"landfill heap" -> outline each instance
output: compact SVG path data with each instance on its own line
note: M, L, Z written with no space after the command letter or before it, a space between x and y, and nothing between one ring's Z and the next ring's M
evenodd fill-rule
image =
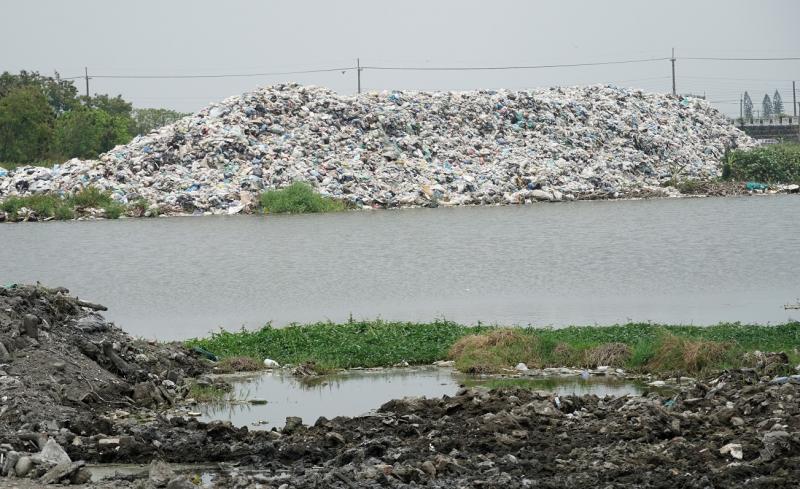
M308 182L322 194L347 200L355 206L374 207L499 204L591 198L610 198L663 193L662 184L672 179L708 180L719 176L725 150L753 146L754 141L732 125L706 101L608 86L596 86L520 91L418 92L397 91L343 97L325 88L286 84L262 88L220 102L102 155L99 160L71 160L53 168L21 167L0 177L0 200L7 196L43 192L69 193L90 185L107 190L122 204L144 199L161 213L235 213L253 211L261 191L285 187L296 181Z

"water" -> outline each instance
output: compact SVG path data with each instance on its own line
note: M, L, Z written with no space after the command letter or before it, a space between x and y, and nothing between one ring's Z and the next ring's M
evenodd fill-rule
M296 378L282 371L273 372L241 378L234 382L234 389L229 398L241 401L258 399L267 400L267 404L229 403L221 402L201 405L199 409L203 420L228 420L237 426L247 426L252 429L282 428L287 416L299 416L308 424L313 424L319 417L354 416L366 414L392 399L414 396L434 398L455 394L461 385L494 387L521 387L554 393L558 395L588 394L620 396L643 393L643 385L605 377L592 377L586 380L572 377L558 377L523 379L495 379L470 377L445 368L421 367L420 368L350 371L339 375L316 378Z
M0 225L1 282L37 282L65 286L85 299L108 305L108 316L132 334L163 339L176 339L201 335L218 328L257 327L271 320L277 325L324 320L344 321L349 317L427 321L439 317L468 323L483 322L526 325L605 324L630 321L707 324L723 321L782 322L800 313L782 309L800 296L800 199L794 196L573 203L512 207L485 207L342 213L333 215L211 217Z

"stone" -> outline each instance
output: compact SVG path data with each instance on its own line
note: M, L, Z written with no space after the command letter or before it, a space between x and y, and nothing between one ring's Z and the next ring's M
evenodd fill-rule
M68 455L58 443L53 438L49 438L46 442L40 453L35 456L40 462L54 465L68 463L71 461Z
M150 465L148 479L153 486L158 488L162 487L166 487L169 482L174 479L176 475L170 466L170 465L163 461L159 460L153 460Z
M39 333L39 318L31 314L25 314L23 318L23 325L24 333L29 337L34 339L38 339Z
M264 367L270 369L279 368L281 367L279 363L274 360L268 358L263 361Z
M14 470L17 463L21 456L21 454L15 451L10 451L5 454L5 458L1 471L0 469L1 475L9 475L13 469Z
M303 426L302 418L298 417L291 416L286 418L286 422L282 432L285 434L290 434L296 431Z
M527 371L529 370L526 364L524 363L519 363L515 366L515 370L520 371Z
M719 452L724 455L726 454L730 454L730 456L740 461L743 457L742 445L737 443L729 443L720 448Z
M30 457L26 456L21 456L17 461L15 465L15 472L17 477L24 477L30 472L33 467L33 462Z
M56 465L44 474L44 475L38 480L44 484L55 484L64 479L69 478L83 466L84 462L80 462L63 462Z

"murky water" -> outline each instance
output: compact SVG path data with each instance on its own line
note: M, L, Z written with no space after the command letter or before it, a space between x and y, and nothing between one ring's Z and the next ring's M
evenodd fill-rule
M0 225L1 283L38 281L67 287L80 296L110 306L108 316L132 334L169 340L201 335L218 328L257 327L270 320L277 324L326 320L342 321L350 317L426 321L439 317L470 323L481 322L528 325L607 324L632 320L705 324L722 321L781 322L800 314L781 307L800 297L800 200L796 196L609 202L582 202L551 205L361 212L330 215L217 217Z
M281 370L242 378L235 383L230 398L238 401L265 400L267 404L233 403L220 402L200 405L203 420L228 420L238 426L247 426L252 429L282 428L287 416L300 416L306 424L313 424L319 417L356 416L371 412L390 400L413 396L438 397L455 394L461 385L495 387L520 387L554 393L558 395L588 394L620 396L641 393L644 388L639 384L603 377L593 377L587 380L571 377L559 377L520 379L492 379L467 376L446 368L420 367L419 368L352 371L333 376L298 379Z

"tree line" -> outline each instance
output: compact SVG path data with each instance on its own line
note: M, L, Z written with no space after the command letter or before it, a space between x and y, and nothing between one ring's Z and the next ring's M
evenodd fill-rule
M782 97L776 89L771 100L769 95L765 94L762 100L762 104L760 117L765 118L786 116L782 99ZM754 106L752 99L746 90L743 97L743 115L746 120L753 120Z
M134 109L132 104L118 95L114 97L105 94L90 96L81 96L72 81L61 79L57 72L54 76L44 76L36 72L20 71L17 75L4 71L0 77L0 162L13 163L39 163L60 162L74 157L85 158L94 158L118 145L127 143L136 135L145 134L160 126L171 123L187 114L167 109Z

